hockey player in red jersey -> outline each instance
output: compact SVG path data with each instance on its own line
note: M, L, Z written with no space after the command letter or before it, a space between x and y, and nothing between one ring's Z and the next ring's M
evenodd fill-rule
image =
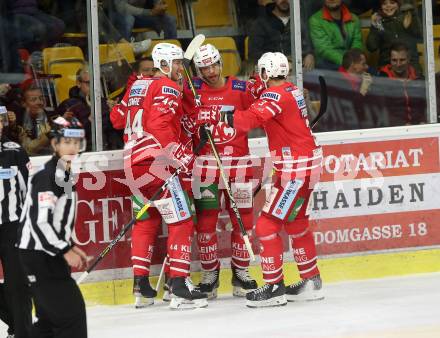
M244 132L257 127L264 127L272 157L274 172L273 185L256 225L256 234L261 244L260 254L263 277L266 284L254 291L247 293L247 306L252 307L259 307L285 305L287 301L323 299L321 279L317 264L317 257L313 234L309 228L309 222L306 209L313 187L317 183L321 171L322 153L321 149L316 143L309 127L304 97L300 89L286 80L289 71L287 58L283 54L278 53L265 53L258 62L259 73L267 88L248 110L238 110L222 114L209 107L200 107L197 119L198 124L224 121L239 132ZM283 243L279 233L283 226L287 233L302 280L298 283L285 287L282 267L283 263Z
M219 171L210 146L208 143L202 150L195 164L193 175L193 190L195 198L197 217L197 243L199 248L202 271L202 278L199 286L201 291L207 293L209 298L216 298L219 282L220 262L218 256L218 243L216 231L216 227L221 207L220 203L222 194L225 198L226 206L232 222L231 245L232 255L231 259L233 294L237 296L244 296L246 292L257 288L257 283L248 275L248 269L250 258L245 246L236 217L229 203L228 195L222 187L223 182L219 183ZM220 53L213 45L207 44L200 47L196 52L193 59L198 77L193 79L194 86L202 104L215 107L220 110L246 110L254 100L249 88L253 84L238 79L232 76L226 78L222 76L222 62ZM249 153L247 131L240 132L221 122L210 129L225 168L231 181L232 190L246 230L250 233L253 227L252 166L252 159ZM195 108L194 96L188 83L184 87L183 107L186 115L191 115Z
M177 83L182 81L181 72L183 68L183 52L180 47L167 43L159 43L154 48L152 54L154 66L161 71L158 77L140 77L132 85L123 98L125 105L121 105L122 113L125 118L124 142L124 158L126 178L134 196L134 209L141 208L145 198L149 199L163 184L175 168L182 166L190 172L194 158L190 145L180 142L182 134L181 119L183 112L181 108L182 92ZM170 308L187 308L207 306L206 296L195 289L188 277L190 271L191 239L194 232L189 194L190 186L185 186L180 175L169 185L166 193L154 203L155 208L150 208L145 216L134 225L132 236L132 260L134 275L133 294L138 297L142 296L152 305L156 292L150 285L148 276L154 247L162 219L168 226L169 283L172 295Z

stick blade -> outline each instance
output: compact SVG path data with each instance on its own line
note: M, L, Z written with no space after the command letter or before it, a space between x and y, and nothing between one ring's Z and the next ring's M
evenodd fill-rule
M202 34L198 34L198 35L194 37L192 41L191 41L184 54L184 59L190 61L191 61L197 49L202 45L205 40L205 36Z

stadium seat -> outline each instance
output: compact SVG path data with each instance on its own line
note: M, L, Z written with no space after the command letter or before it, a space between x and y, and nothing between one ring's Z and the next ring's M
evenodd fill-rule
M142 58L143 57L151 56L154 46L158 44L159 43L165 42L166 43L171 43L179 46L180 48L181 46L181 44L179 40L173 39L169 39L167 40L152 40L152 42L149 48L146 52L142 54Z
M244 58L247 62L249 58L248 59L249 47L249 36L246 36L244 42Z
M440 25L433 25L433 35L434 39L440 39Z
M58 104L69 97L69 92L70 88L76 85L76 74L79 69L83 67L84 63L79 60L77 61L71 61L67 62L63 61L54 61L50 63L49 70L50 74L60 74L61 78L53 80L55 91L55 95L57 103Z
M133 63L135 60L135 58L132 46L128 43L120 43L116 44L102 44L99 46L99 50L100 64L114 62L119 60L124 59L129 63Z
M193 9L195 21L196 28L222 27L223 26L234 26L234 22L232 13L231 2L230 0L204 0L202 1L198 1L193 3Z
M439 53L440 43L440 39L434 39L434 47L435 67L435 72L439 72L440 70L440 60ZM417 48L419 55L419 62L421 66L423 71L425 72L425 48L424 44L417 44Z
M49 68L50 63L57 61L69 62L71 61L76 62L80 60L84 61L84 56L82 51L79 47L75 46L70 46L68 47L61 47L47 48L43 49L43 69L45 73L50 73Z
M235 42L233 38L229 37L213 37L211 38L206 38L205 44L211 44L215 46L219 51L222 57L223 63L223 75L226 76L236 75L239 73L241 66L241 59Z

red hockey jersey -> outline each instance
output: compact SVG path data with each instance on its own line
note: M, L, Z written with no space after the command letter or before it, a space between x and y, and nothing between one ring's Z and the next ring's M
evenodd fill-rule
M124 138L125 146L125 157L130 156L132 165L151 159L159 154L158 150L163 149L172 143L179 143L181 132L181 125L180 121L183 114L181 107L182 94L179 88L175 82L166 77L152 78L147 78L141 77L134 82L124 96L119 108L125 120Z
M214 88L209 86L198 77L193 80L194 86L203 106L221 106L221 111L245 110L252 104L254 100L247 88L247 83L234 77L227 77L225 85L221 88ZM224 123L220 123L211 130L215 142L220 155L239 156L244 156L249 154L247 139L247 132L238 132ZM184 89L183 108L185 113L191 116L195 106L193 94L186 82ZM209 144L208 143L201 152L201 154L212 154Z
M238 79L234 77L227 77L225 84L222 88L214 88L209 86L198 77L193 80L194 86L201 101L202 105L213 106L221 106L222 111L244 110L248 109L255 100L247 88L247 82ZM211 132L219 154L223 159L224 166L226 170L230 170L232 176L236 176L232 173L237 166L237 162L244 163L243 157L249 156L248 139L248 135L247 131L240 131L230 127L225 123L219 123L218 125L210 127ZM208 142L205 147L200 152L201 156L197 159L196 167L199 167L211 169L209 176L218 176L215 173L217 166ZM186 115L192 116L195 106L194 97L187 82L184 87L183 108ZM195 140L195 144L199 144L198 135L194 135ZM202 175L206 176L206 170L204 170ZM253 166L250 161L249 167Z
M321 165L322 155L321 149L317 144L310 130L305 100L302 91L290 82L287 82L281 85L264 90L259 99L253 103L248 110L239 110L234 112L233 124L238 133L244 133L254 128L261 127L265 129L267 135L269 148L271 152L275 170L281 172L290 172L309 171Z

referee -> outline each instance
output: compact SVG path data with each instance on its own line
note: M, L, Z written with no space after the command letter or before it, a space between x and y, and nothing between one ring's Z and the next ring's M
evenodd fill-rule
M8 124L7 110L4 106L0 106L0 202L1 206L0 213L0 258L4 274L4 285L0 289L2 293L0 299L5 301L1 303L0 316L9 326L8 332L11 336L15 333L15 338L25 338L30 337L30 330L32 323L30 294L27 280L20 264L19 251L16 247L17 239L17 233L19 229L19 219L27 189L29 159L25 151L17 143L9 141L5 136L3 130Z
M87 265L87 255L72 243L71 236L75 222L76 210L76 193L74 183L74 175L71 170L72 162L85 147L85 132L78 120L73 119L69 122L62 117L58 117L51 122L51 130L49 137L54 153L53 157L30 179L29 186L21 218L22 228L19 234L19 245L21 261L30 284L38 320L33 327L33 337L70 338L87 338L86 309L80 289L71 277L71 268L81 269Z

